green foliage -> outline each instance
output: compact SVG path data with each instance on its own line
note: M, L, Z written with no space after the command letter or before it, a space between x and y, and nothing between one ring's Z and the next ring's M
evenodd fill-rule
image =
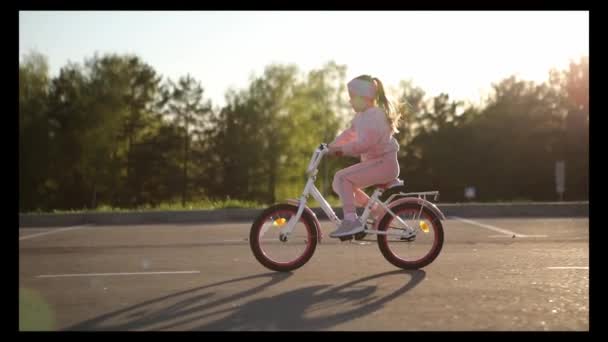
M47 59L37 52L24 56L19 66L19 206L21 212L63 210L139 210L260 206L300 196L306 179L304 172L314 149L319 143L329 142L346 127L353 114L346 97L346 66L329 62L317 69L304 72L294 65L269 64L261 75L252 75L248 87L226 91L226 105L216 109L204 95L204 87L189 74L175 81L163 79L152 67L137 56L109 54L85 59L83 64L69 63L53 78L49 77ZM402 115L396 136L401 148L398 155L401 168L401 177L412 191L439 189L442 201L464 201L464 187L476 186L479 201L525 200L555 200L554 167L556 160L566 160L566 200L588 199L589 86L588 58L571 63L568 70L552 70L546 83L537 84L510 77L495 84L493 94L482 107L466 105L443 94L431 98L410 80L401 82L393 105ZM353 158L331 158L321 163L317 185L333 205L340 205L330 185L336 171L357 161Z

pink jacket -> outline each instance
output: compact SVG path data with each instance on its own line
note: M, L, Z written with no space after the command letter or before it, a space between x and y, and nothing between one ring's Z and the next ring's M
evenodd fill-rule
M352 156L361 156L361 161L377 158L388 153L395 153L399 150L399 146L393 135L392 129L387 121L386 116L383 110L377 107L372 107L363 112L357 113L351 122L351 126L334 139L331 145L338 147L342 147L344 154Z

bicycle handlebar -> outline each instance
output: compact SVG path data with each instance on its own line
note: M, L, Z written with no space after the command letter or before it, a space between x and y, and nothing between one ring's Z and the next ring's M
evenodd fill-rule
M321 143L314 152L308 167L307 168L306 173L309 174L313 172L317 167L321 160L322 156L328 152L328 144L324 143Z

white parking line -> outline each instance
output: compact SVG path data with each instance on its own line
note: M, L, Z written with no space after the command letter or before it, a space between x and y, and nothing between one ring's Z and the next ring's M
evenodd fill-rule
M86 227L91 225L82 225L80 226L67 227L65 228L53 229L50 231L44 232L42 233L34 234L23 236L19 238L20 241L37 237L56 233L71 230L82 228Z
M505 229L490 225L486 224L482 224L482 223L471 220L453 216L450 217L459 221L467 223L484 228L504 234L499 236L493 235L489 237L505 237L503 238L510 237L510 238L517 237L521 238L530 237L547 237L547 235L529 235L521 234Z
M188 274L201 273L197 270L193 270L191 271L172 271L150 272L142 272L120 273L97 273L75 274L68 274L46 275L40 275L36 278L46 278L69 277L76 277L99 276L113 276L136 275L147 275L170 274Z
M546 235L526 235L518 234L514 237L524 237L528 238L535 237L549 237ZM511 235L512 236L506 235L492 235L487 237L492 238L512 238L515 236Z
M546 267L549 269L583 269L587 270L590 268L587 266L562 266L560 267Z

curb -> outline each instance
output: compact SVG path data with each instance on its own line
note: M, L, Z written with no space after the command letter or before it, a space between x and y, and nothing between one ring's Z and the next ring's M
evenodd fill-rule
M90 224L97 225L124 225L147 224L194 223L245 222L252 222L258 214L262 212L263 208L259 209L231 209L209 210L138 212L128 213L89 213L67 214L19 214L19 227L44 227L69 226ZM529 217L589 217L589 202L535 202L533 203L456 203L436 204L448 219L452 216L467 218ZM319 208L312 208L313 212L322 220L326 218L325 213ZM334 210L338 216L342 217L341 207ZM358 209L359 214L363 211Z

